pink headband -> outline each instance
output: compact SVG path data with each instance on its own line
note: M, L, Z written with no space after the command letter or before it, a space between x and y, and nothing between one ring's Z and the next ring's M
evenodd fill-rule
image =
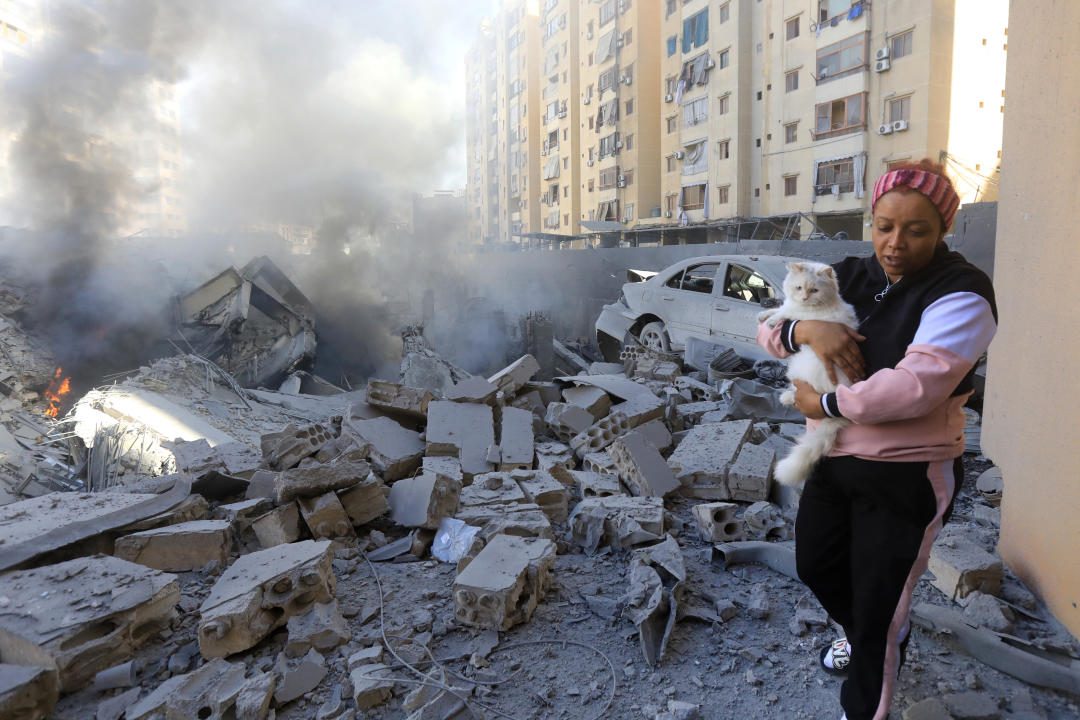
M937 174L915 169L898 169L886 173L879 178L875 184L872 199L872 211L881 196L899 186L909 187L923 195L938 209L943 221L943 226L946 230L951 226L960 203L959 197L948 180Z

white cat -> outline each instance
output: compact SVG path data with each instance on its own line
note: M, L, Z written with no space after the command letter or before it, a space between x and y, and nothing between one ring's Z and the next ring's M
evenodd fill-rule
M786 320L818 320L842 323L854 329L859 326L854 308L840 297L835 272L831 266L808 261L787 264L788 271L783 284L785 300L781 307L760 313L758 319L773 327ZM817 462L832 449L838 432L850 422L841 418L823 418L813 432L807 431L788 455L777 464L774 474L777 480L786 485L797 485L806 479ZM808 345L804 345L788 359L788 379L805 381L819 393L834 392L836 387L829 378L824 365ZM781 394L780 399L784 405L794 405L795 389L791 386ZM851 380L837 367L836 372L840 384L851 385Z

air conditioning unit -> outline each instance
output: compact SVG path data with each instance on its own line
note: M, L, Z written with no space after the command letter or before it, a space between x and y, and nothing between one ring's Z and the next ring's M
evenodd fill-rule
M875 72L881 72L886 71L890 69L890 61L887 59L876 60L874 68Z
M623 1L624 0L620 0L617 4L617 11L621 13L625 11L625 5Z
M623 147L623 143L620 139L619 141L616 141L615 146L616 149L620 149Z
M683 159L684 155L684 151L676 151L674 154L674 158L678 160L679 160Z
M890 56L890 50L888 45L877 50L875 54L875 60L879 60L888 59Z
M591 102L591 96L586 96L583 100L583 104L588 106Z
M664 212L664 217L667 218L671 218L673 214L672 215L672 211L669 210Z
M594 165L594 161L592 160L588 160L586 164L587 164L587 167L593 167Z
M665 103L669 103L673 102L674 98L672 94L666 94L664 99Z
M624 216L620 218L620 222L624 224L628 223L629 222L629 218Z
M895 132L899 132L904 131L908 129L908 122L905 120L897 120L892 123L892 130Z
M892 133L893 129L891 123L886 123L879 126L878 131L879 135L886 135Z
M617 177L617 181L625 183L626 179L626 178L625 174L618 174Z
M710 57L707 61L705 65L706 70L707 69L711 69L715 67L715 61L714 59Z
M588 40L592 40L594 36L592 31L587 31L586 35L586 39Z
M541 156L547 156L548 154L548 150L547 148L543 148L541 152Z
M565 110L560 110L558 113L558 118L562 119L567 117L567 111Z
M622 48L624 44L624 39L620 36L621 37L617 38L616 45L617 48Z
M626 86L632 84L632 76L626 76L623 78L623 82Z
M616 186L619 188L625 188L626 184L625 180L618 180Z

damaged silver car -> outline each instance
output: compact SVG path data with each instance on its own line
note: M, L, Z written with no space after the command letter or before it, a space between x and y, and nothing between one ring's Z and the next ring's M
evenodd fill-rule
M782 282L786 272L785 263L801 259L783 256L714 255L685 259L660 271L627 270L628 279L617 301L604 306L595 326L598 345L606 360L617 360L622 344L632 337L645 346L663 352L684 350L688 339L696 337L708 342L733 348L742 357L762 360L769 356L756 344L757 314L765 307L770 307L783 301Z

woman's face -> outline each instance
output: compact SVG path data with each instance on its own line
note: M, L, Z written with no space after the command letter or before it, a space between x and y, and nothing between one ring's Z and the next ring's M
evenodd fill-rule
M927 265L933 256L935 247L944 234L941 217L934 205L923 194L908 188L899 187L886 193L880 197L874 209L872 233L875 255L891 281L895 282L905 275L918 271Z

